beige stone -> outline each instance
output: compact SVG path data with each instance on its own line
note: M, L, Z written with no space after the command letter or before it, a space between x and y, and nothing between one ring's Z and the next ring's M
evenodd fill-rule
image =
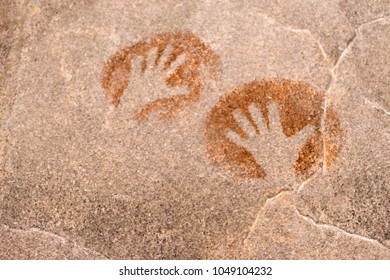
M388 48L389 44L387 11L375 9L357 18L348 12L350 2L328 1L251 1L21 1L14 4L2 3L1 29L5 44L1 46L1 82L0 193L1 248L7 248L2 258L28 258L197 259L220 258L352 259L357 258L382 259L389 257L389 147ZM288 80L307 85L317 93L314 101L310 95L291 93L298 96L295 113L287 116L292 123L284 126L283 134L288 138L306 126L299 126L294 131L294 119L304 119L309 132L313 117L317 118L317 137L308 147L318 149L313 169L291 181L249 177L237 178L232 171L215 163L206 145L208 118L227 94L252 81L275 81ZM108 88L123 91L119 102L112 102L103 81L110 58L115 62L114 76ZM139 102L152 104L163 92L173 95L173 99L161 102L144 118L138 118ZM5 247L4 241L14 232L13 244L22 248L13 255L13 247ZM291 197L286 205L277 202L269 208L269 202L287 194ZM326 243L326 251L315 250L319 243ZM200 91L187 100L185 92ZM185 102L176 102L175 94L184 97ZM258 218L263 216L271 223L270 227ZM136 52L132 47L141 41L142 45ZM310 104L316 104L315 113L310 113ZM174 49L161 58L168 46ZM182 65L179 56L182 50L185 61ZM299 137L290 145L299 147ZM269 141L270 152L277 141ZM270 242L264 251L264 238ZM295 229L296 233L289 232L289 224ZM262 112L265 122L270 114ZM140 60L137 69L134 57ZM156 57L149 54L157 49ZM284 156L280 149L274 153ZM183 37L174 34L192 34ZM180 104L172 110L171 104Z

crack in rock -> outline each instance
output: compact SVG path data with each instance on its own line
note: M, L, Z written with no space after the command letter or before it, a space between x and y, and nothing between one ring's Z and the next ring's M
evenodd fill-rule
M306 184L318 176L322 172L318 171L311 176L305 181L301 183L299 187L293 191L283 190L274 196L267 199L265 203L257 213L255 221L252 224L248 233L243 241L243 246L247 246L247 243L252 234L256 230L256 226L259 220L261 215L270 204L277 201L283 197L289 195L293 196L298 194L303 189ZM290 206L294 208L296 214L304 220L317 227L333 231L336 231L344 235L357 239L375 244L386 249L390 249L388 246L375 239L363 236L353 233L351 233L331 224L326 224L317 222L312 218L301 213L298 209L296 205L289 203Z
M314 37L309 29L307 29L293 28L292 26L288 26L284 24L283 24L274 18L270 16L271 15L265 13L261 13L261 15L264 19L268 20L270 24L274 24L288 31L296 33L304 33L308 35L313 38L315 38Z
M370 238L349 232L342 229L336 226L329 224L321 223L317 222L312 218L301 213L296 206L292 205L294 208L297 215L312 225L321 228L333 231L336 231L340 233L356 239L358 239L378 245L386 249L390 249L390 248L379 241L375 239Z
M10 227L7 225L3 225L1 226L4 230L8 230L12 232L19 233L40 233L50 237L58 240L62 243L72 243L82 250L89 253L103 257L107 259L111 259L109 257L103 254L91 249L81 245L77 242L69 240L59 235L40 228L34 227L26 229L16 228Z
M244 239L243 241L244 247L252 234L255 230L259 219L262 213L269 204L273 202L278 200L281 197L286 194L290 194L293 192L291 191L286 190L282 190L274 196L271 197L267 199L265 203L260 209L257 213L256 216L255 220L251 226L249 231L247 235Z
M292 195L297 194L303 189L305 185L312 181L315 178L321 173L319 169L318 171L314 173L297 187L297 188L291 191L289 190L281 190L280 192L273 196L267 199L265 203L260 209L257 213L256 216L255 220L252 224L248 233L244 239L243 242L244 246L251 235L254 231L260 217L262 213L269 204L276 201L281 197L284 195Z
M364 97L363 97L365 101L365 103L370 105L372 107L376 109L381 111L387 115L389 115L390 117L390 111L385 109L386 108L384 108L379 104L375 102L369 100L368 98Z

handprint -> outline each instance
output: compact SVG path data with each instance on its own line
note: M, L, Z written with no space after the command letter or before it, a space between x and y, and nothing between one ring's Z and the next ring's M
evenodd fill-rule
M220 57L196 35L188 32L173 32L161 33L149 38L145 38L131 45L125 46L117 51L105 63L102 71L101 84L108 102L116 107L117 111L122 111L134 118L134 113L138 121L146 120L152 115L158 113L158 120L169 120L188 105L199 100L209 80L215 80L220 77L221 67ZM147 81L145 83L139 81Z
M189 90L185 87L172 87L167 85L167 80L185 61L185 54L179 55L172 63L170 60L172 52L172 47L168 45L160 57L158 54L158 48L153 48L147 56L137 56L132 59L131 64L131 74L128 86L123 98L123 102L124 106L129 106L139 112L147 104L154 101L170 97L180 95L187 94Z
M290 180L295 177L294 172L294 164L299 150L307 138L314 130L314 126L307 126L296 134L294 136L288 137L284 134L281 122L280 123L279 112L275 103L268 106L268 126L261 112L253 102L249 106L249 112L256 126L256 129L248 119L244 116L242 112L237 110L233 112L234 118L245 133L247 137L242 137L235 132L229 130L225 133L231 141L244 148L251 153L258 164L263 167L266 174L266 179L273 182L282 180L287 178Z
M342 140L342 130L339 118L331 107L327 107L327 115L324 119L325 96L323 92L318 91L312 86L303 82L282 79L280 80L256 80L239 86L230 92L225 93L209 113L205 123L205 139L208 155L215 164L224 168L232 174L238 180L255 178L269 180L280 176L276 183L297 183L308 178L326 164L327 170L334 161L340 151ZM227 131L231 129L233 133Z

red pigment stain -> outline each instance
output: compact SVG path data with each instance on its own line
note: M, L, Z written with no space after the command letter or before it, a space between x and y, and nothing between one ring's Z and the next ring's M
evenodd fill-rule
M160 118L168 118L172 116L183 106L191 102L198 100L205 85L205 79L216 79L221 71L221 64L219 56L215 54L211 48L204 43L197 36L190 32L161 33L151 38L143 40L133 45L124 47L114 54L106 63L103 70L101 82L103 88L109 101L114 105L118 106L127 87L131 76L131 64L134 57L139 56L144 58L144 64L142 70L144 73L146 66L146 58L152 49L158 48L158 55L155 63L157 65L165 49L168 45L172 47L172 51L164 67L166 70L176 60L179 55L185 54L186 58L185 62L172 73L166 80L166 84L172 87L183 86L189 88L189 93L155 100L148 103L139 109L136 115L140 119L145 119L154 112L159 111L163 112Z
M252 154L242 147L237 145L226 136L226 130L232 130L242 137L246 137L245 133L234 118L232 113L236 110L241 110L255 128L256 126L247 107L252 103L259 107L268 125L268 104L276 102L280 111L280 119L284 134L288 137L293 136L308 125L312 125L315 129L298 152L294 167L295 174L306 177L322 166L324 157L324 149L328 168L332 164L340 149L341 143L341 127L338 117L332 108L328 108L324 121L324 138L322 134L322 120L324 112L324 93L317 91L311 86L303 82L287 80L261 80L245 84L224 95L212 110L206 121L205 127L206 143L209 156L216 164L223 166L241 178L265 178L265 171L255 160Z

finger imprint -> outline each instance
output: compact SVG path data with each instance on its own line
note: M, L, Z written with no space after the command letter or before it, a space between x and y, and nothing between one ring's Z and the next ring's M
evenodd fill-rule
M231 141L237 145L241 146L245 148L248 148L246 144L245 140L236 133L230 130L227 130L225 134Z
M181 95L188 94L189 92L189 91L188 87L175 87L175 90L172 95Z
M141 65L142 57L136 56L132 59L131 64L131 76L140 75L141 71Z
M167 70L167 76L169 76L179 67L185 63L186 58L185 54L181 54L173 61Z
M302 130L300 130L294 137L295 142L296 140L297 145L301 146L303 142L307 140L307 139L314 131L314 127L312 125L304 127Z
M167 45L165 49L164 50L163 54L161 55L159 63L158 68L160 71L164 69L166 65L166 64L169 60L170 55L171 56L173 49L172 45Z
M249 106L249 110L252 117L260 133L264 132L266 129L266 124L265 119L262 113L257 106L253 103L252 102Z
M240 110L237 110L233 112L233 117L244 131L250 138L255 136L256 135L256 131L247 118Z
M153 48L155 49L152 49L147 58L146 67L145 71L143 72L146 74L155 67L155 62L157 58L158 50L158 48Z
M283 130L279 115L279 110L276 104L277 103L271 103L268 107L269 123L270 129L276 131L281 131Z

